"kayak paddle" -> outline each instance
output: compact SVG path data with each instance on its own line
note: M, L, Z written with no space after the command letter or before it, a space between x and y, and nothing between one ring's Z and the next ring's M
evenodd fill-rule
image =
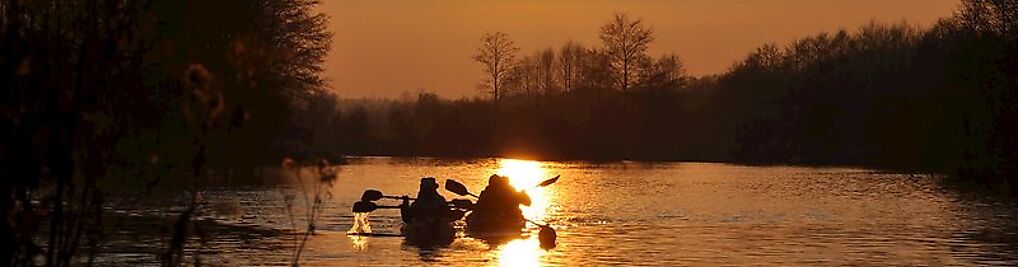
M534 187L545 187L554 183L560 178L560 175L557 175L554 177L544 181Z
M364 191L361 198L362 201L376 201L381 199L384 198L400 200L403 198L399 196L388 196L384 195L381 191L373 189L369 189ZM417 200L414 198L407 198L410 200Z
M448 202L452 207L468 210L472 210L475 204L471 201L468 199L452 199L454 200Z
M472 193L462 184L457 181L451 179L447 179L445 185L445 189L449 191L457 194L463 196L472 196L476 198L480 198L478 196Z
M399 206L380 206L372 202L368 201L358 201L353 204L352 211L355 213L367 212L371 212L380 209L392 209L399 208Z

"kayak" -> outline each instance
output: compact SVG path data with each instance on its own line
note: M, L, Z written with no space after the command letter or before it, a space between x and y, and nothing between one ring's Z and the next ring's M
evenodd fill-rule
M412 244L428 246L441 245L446 245L450 244L455 240L457 231L452 221L432 220L427 220L418 222L404 223L400 229L400 231L407 241Z
M347 235L354 236L378 237L403 237L403 235L402 234L390 233L383 233L361 232L347 232Z
M444 247L452 244L457 237L458 231L454 221L440 220L427 220L423 221L403 223L400 229L400 233L376 233L348 232L347 234L353 236L380 237L403 237L409 245L420 247ZM510 222L503 220L489 220L481 216L467 216L465 231L466 236L489 243L501 244L518 239L525 239L531 236L532 232L526 230L525 225L526 221ZM550 244L555 243L551 240Z
M467 236L477 239L483 240L492 243L502 243L517 239L525 239L529 237L529 232L523 231L516 231L494 232L484 232L474 231L472 232L468 232Z
M482 239L507 240L525 237L526 232L524 230L526 221L522 220L514 220L495 218L490 218L486 216L471 214L471 216L467 216L467 221L466 231L468 235Z
M452 222L417 222L415 223L404 223L400 228L400 233L353 232L347 232L347 235L354 236L379 237L403 237L411 244L428 246L445 245L452 243L456 236L457 230Z

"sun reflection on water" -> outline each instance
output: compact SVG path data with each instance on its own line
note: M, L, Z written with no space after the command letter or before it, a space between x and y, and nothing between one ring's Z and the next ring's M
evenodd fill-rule
M351 235L347 235L350 240L352 249L355 251L359 252L367 250L368 246L368 237L359 236Z
M533 238L528 239L519 239L511 241L501 246L498 255L498 260L499 266L510 267L541 266L541 256L546 252L540 248L539 241Z
M534 187L550 177L543 162L512 159L499 159L496 174L509 177L510 184L518 190L525 190L531 199L531 206L520 206L524 216L534 221L545 221L546 213L550 205L548 195L549 193L546 188ZM499 266L542 266L541 257L547 252L540 248L540 243L534 233L529 238L513 240L500 246L497 251Z

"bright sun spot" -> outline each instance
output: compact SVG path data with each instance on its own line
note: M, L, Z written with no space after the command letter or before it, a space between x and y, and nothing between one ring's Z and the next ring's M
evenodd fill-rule
M547 209L549 205L546 193L544 188L534 187L546 179L550 178L545 169L543 163L536 161L509 159L500 159L498 163L498 168L495 173L500 175L509 177L510 183L518 190L525 190L530 197L532 202L530 206L521 206L524 216L532 220L539 221L543 220Z
M545 175L545 173L540 162L523 160L509 159L499 159L499 168L496 172L496 174L510 177L510 183L519 190L524 189L534 186L541 182L541 178Z

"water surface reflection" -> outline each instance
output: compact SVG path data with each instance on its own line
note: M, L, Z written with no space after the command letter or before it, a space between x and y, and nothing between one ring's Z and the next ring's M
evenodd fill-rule
M445 266L720 265L1017 265L1018 257L1018 209L1014 202L966 195L941 187L934 177L843 168L750 167L722 164L680 163L654 164L629 163L601 164L526 161L502 159L464 160L359 158L343 168L321 222L320 232L311 239L303 261L306 266L400 266L430 264ZM534 204L524 209L525 216L552 224L559 232L559 246L551 250L541 250L534 232L528 238L504 243L491 243L471 238L460 238L447 247L424 249L406 245L401 238L346 236L354 221L350 209L365 188L375 188L392 195L415 194L420 176L457 179L477 193L485 186L488 176L495 173L509 176L514 187L529 190ZM242 215L214 220L223 227L202 229L213 233L202 249L205 263L240 266L274 264L285 265L290 247L277 230L289 229L279 192L274 188L212 190L205 195L209 205L219 202L238 202ZM135 219L121 234L112 235L111 253L100 260L100 265L153 265L160 244L134 237L153 228ZM375 233L397 233L400 221L397 210L379 210L368 218ZM546 188L528 188L560 173L563 179ZM442 191L447 198L457 197Z
M529 219L536 221L543 221L548 208L550 204L548 196L550 190L546 187L535 187L550 177L542 162L512 159L499 159L496 174L509 177L510 183L518 190L524 190L530 196L531 206L521 206L524 216ZM541 266L540 257L545 253L540 245L535 232L526 239L512 240L498 248L499 265L504 266Z
M519 267L542 266L541 257L545 254L545 250L541 249L539 242L536 238L530 238L528 239L521 239L513 240L501 246L498 253L499 265L505 267Z

